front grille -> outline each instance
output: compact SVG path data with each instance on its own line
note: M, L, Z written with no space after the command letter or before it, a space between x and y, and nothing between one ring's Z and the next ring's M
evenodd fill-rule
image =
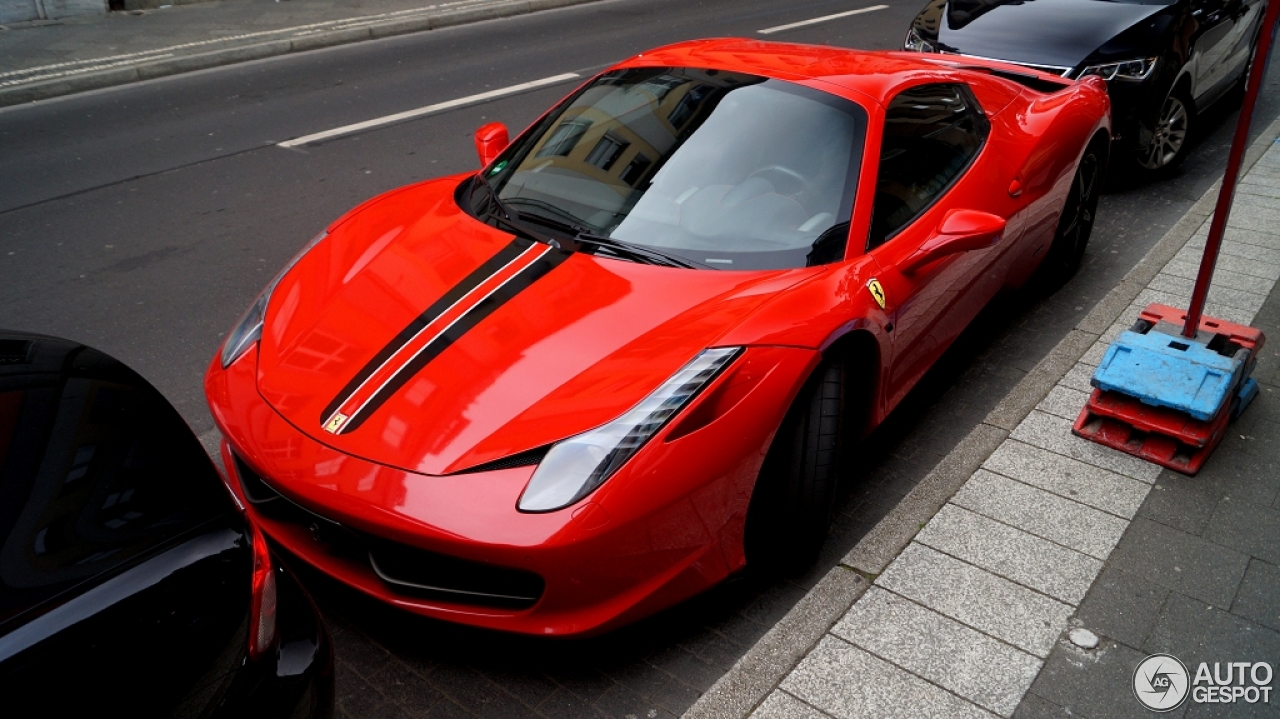
M314 541L328 553L364 564L392 591L405 596L458 603L515 609L526 608L536 603L541 596L545 586L543 579L535 573L467 560L421 549L378 537L349 527L314 512L294 502L269 485L262 477L236 454L235 465L245 497L264 518L306 529Z

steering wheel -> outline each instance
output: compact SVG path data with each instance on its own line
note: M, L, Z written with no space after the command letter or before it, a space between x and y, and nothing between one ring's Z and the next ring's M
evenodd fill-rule
M809 187L809 180L797 171L781 165L774 164L757 169L750 174L747 179L760 176L770 182L778 194L791 197L801 194Z

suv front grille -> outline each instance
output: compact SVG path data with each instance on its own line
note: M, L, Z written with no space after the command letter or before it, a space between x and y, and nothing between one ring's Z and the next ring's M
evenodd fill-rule
M238 455L234 455L236 468L244 495L257 512L273 521L306 528L314 540L328 552L364 564L391 590L407 596L458 603L516 609L526 608L538 602L545 587L544 580L535 573L458 558L387 540L346 526L303 507L274 489Z

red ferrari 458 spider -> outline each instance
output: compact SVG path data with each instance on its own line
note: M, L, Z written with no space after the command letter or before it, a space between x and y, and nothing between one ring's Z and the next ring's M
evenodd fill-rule
M1060 280L1075 271L1088 240L1108 147L1109 105L1103 81L1092 77L1077 82L972 58L871 52L725 39L683 43L638 55L587 81L509 144L505 127L489 124L475 135L483 170L406 186L368 201L329 226L267 287L228 337L207 372L206 387L236 494L277 544L340 581L394 605L431 617L529 634L568 635L605 631L678 602L747 567L811 561L824 538L840 452L881 421L992 297L1037 275Z

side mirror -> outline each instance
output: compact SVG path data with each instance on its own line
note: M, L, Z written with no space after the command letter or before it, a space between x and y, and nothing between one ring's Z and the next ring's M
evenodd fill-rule
M491 122L477 129L474 135L474 140L478 156L482 167L487 167L510 143L508 129L502 122Z
M989 213L972 210L952 210L944 217L937 235L926 242L900 266L900 270L905 274L910 274L927 264L946 256L991 247L1000 241L1006 227L1006 219Z

